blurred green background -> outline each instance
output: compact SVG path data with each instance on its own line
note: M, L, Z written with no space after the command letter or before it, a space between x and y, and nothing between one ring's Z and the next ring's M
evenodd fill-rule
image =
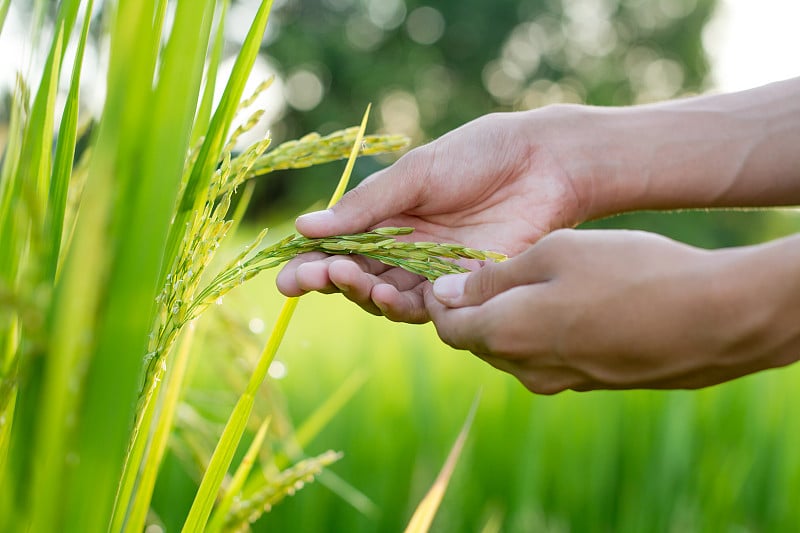
M305 451L310 455L334 448L345 454L326 477L282 503L252 528L256 531L397 531L403 528L441 466L477 392L483 395L468 443L434 525L435 531L620 531L793 531L800 521L796 500L800 484L800 427L793 410L800 368L771 371L703 391L566 393L542 398L466 353L443 346L430 326L398 325L363 313L336 296L304 296L281 351L272 386L275 401L284 402L298 425L353 375L364 372L368 380ZM312 131L329 132L357 122L368 102L375 104L371 130L405 133L418 145L487 112L528 109L562 101L618 106L678 97L708 90L709 64L701 35L715 8L714 0L443 0L425 3L414 0L277 0L253 84L274 73L278 82L257 105L270 109L259 136L269 128L277 143ZM591 227L631 227L655 231L705 248L756 243L796 231L800 221L794 210L630 214L592 223ZM276 225L275 238L291 230L288 219L329 195L342 166L278 173L258 185L248 232ZM224 422L236 396L216 370L222 365L247 365L245 356L219 339L207 342L185 401L212 421ZM282 301L268 273L227 298L225 307L242 325L239 335L261 345ZM181 440L176 440L158 483L153 507L169 532L177 530L191 502L196 482L180 457ZM256 3L244 0L233 3L229 19L227 52L232 56L243 38ZM391 162L372 158L356 165L356 180ZM103 60L94 49L98 73ZM342 480L352 489L336 489Z
M289 370L279 384L297 421L303 419L352 372L367 369L369 382L307 451L314 454L330 447L345 451L345 458L331 469L374 501L378 511L371 516L360 513L319 483L279 506L265 519L264 530L329 531L395 531L401 529L434 478L478 389L483 395L471 437L433 529L439 531L534 531L790 531L800 522L794 501L800 485L800 426L791 414L798 368L767 373L699 392L599 392L538 397L468 354L441 345L431 327L393 324L364 315L335 296L310 295L303 300L280 357ZM285 4L267 52L286 82L287 107L277 132L291 137L313 129L332 129L353 121L368 100L375 103L377 128L409 134L417 145L490 111L526 109L557 102L621 105L659 100L707 90L709 67L701 36L715 5L710 0L507 0L487 1L320 0ZM656 231L699 246L716 247L753 243L796 231L799 218L792 212L727 212L637 213L593 223L594 227L632 227ZM338 168L279 177L282 195L275 196L275 184L265 184L260 203L268 209L277 201L295 211L324 194ZM268 322L274 313L271 282L263 278L250 312ZM323 91L319 103L311 108L300 80L317 78ZM361 177L374 169L362 163Z
M286 376L274 382L298 425L355 373L366 372L368 381L306 450L310 455L333 448L346 454L330 471L369 498L375 507L358 510L326 483L315 483L276 507L254 529L258 531L397 531L403 528L441 466L475 395L482 390L482 398L470 439L434 525L435 531L790 531L800 520L793 496L800 487L800 426L791 415L798 368L771 372L699 392L599 392L538 397L467 353L453 351L438 340L432 327L395 324L366 315L336 296L305 296L279 355ZM558 101L616 105L654 101L707 90L709 68L701 33L715 6L711 0L568 0L498 1L309 0L277 2L265 49L265 72L277 72L284 101L269 128L279 140L316 130L325 133L356 122L367 101L375 104L372 125L377 130L406 133L418 145L487 112L533 108ZM790 233L799 226L793 211L728 211L724 212L636 213L590 224L595 227L633 227L655 231L707 248L752 243ZM254 227L287 219L327 195L341 167L331 166L279 175L259 184L252 219ZM268 274L227 302L246 324L272 323L280 301ZM156 510L167 525L181 519L189 502L174 499L191 486L179 462L173 460L161 482ZM194 398L220 386L197 369ZM388 161L360 161L354 178L362 178Z

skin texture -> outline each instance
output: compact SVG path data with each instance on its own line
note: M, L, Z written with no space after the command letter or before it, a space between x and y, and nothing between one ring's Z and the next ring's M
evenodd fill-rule
M569 230L581 222L628 210L697 207L796 205L800 200L800 80L795 79L740 93L714 95L630 108L594 108L583 106L554 106L535 111L487 115L403 156L396 164L368 178L331 209L299 217L296 229L310 237L352 233L384 225L415 226L414 240L452 242L503 252L512 258L499 265L472 265L473 273L440 278L434 285L416 276L360 258L308 254L288 263L276 281L282 293L293 297L310 291L339 292L366 310L396 321L420 323L432 320L443 342L472 352L539 393L606 388L697 388L795 361L799 352L800 311L795 303L800 277L800 238L792 237L758 246L705 251L644 232Z

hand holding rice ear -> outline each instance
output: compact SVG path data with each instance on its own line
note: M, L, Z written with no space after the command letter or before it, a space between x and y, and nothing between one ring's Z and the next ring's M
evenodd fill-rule
M396 164L368 178L331 209L298 218L297 230L310 237L352 233L386 225L415 227L415 240L457 243L506 253L513 259L466 274L439 278L433 286L422 277L362 258L308 254L291 261L277 279L279 290L292 297L309 291L340 292L365 309L393 320L417 323L432 320L443 340L454 346L467 349L516 376L533 391L547 393L565 389L702 387L766 368L792 363L800 352L800 277L799 236L757 246L707 252L641 232L557 231L591 219L631 210L705 207L793 205L800 201L800 78L748 91L625 108L553 106L534 111L487 115L403 156Z

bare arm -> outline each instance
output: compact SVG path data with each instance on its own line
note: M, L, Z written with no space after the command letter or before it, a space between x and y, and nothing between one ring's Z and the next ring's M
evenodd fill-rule
M584 220L631 210L701 207L744 207L789 205L800 204L800 78L737 93L703 96L650 105L621 108L592 108L577 106L560 113L574 116L556 126L558 145L552 149L572 179L579 198ZM540 134L531 127L529 135L535 145ZM589 132L570 136L569 130Z

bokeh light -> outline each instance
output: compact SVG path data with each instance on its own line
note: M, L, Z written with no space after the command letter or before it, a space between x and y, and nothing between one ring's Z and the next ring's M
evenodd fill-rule
M412 11L409 15L406 22L406 30L410 38L417 43L425 45L431 45L437 42L441 38L444 33L446 25L444 18L440 11L430 6L422 6Z

